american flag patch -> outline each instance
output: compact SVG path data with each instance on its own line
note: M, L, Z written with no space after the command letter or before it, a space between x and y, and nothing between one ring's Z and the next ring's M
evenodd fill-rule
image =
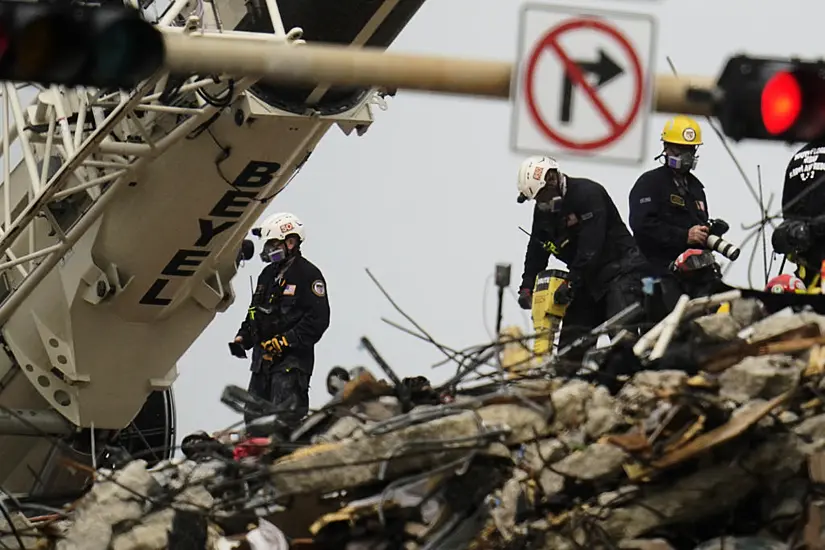
M296 289L296 285L286 285L283 292L283 295L287 296L291 296L295 294Z

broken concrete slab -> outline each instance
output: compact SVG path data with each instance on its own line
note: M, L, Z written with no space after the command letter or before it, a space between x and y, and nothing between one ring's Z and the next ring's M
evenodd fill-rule
M311 549L377 547L423 550L452 547L479 550L509 550L513 548L674 550L721 548L720 544L777 550L797 533L811 512L804 499L813 478L825 471L812 457L825 447L825 369L801 346L825 318L788 312L764 320L748 337L778 334L779 340L741 348L741 341L716 347L705 371L633 370L630 379L602 387L585 374L559 376L552 361L533 365L517 379L487 381L468 389L446 385L437 391L422 383L428 394L402 411L394 386L363 371L348 387L347 402L337 402L288 442L276 435L263 441L264 453L240 456L241 440L220 439L228 452L162 463L148 472L138 460L115 473L151 494L140 499L106 482L107 471L62 523L44 527L34 539L41 548L123 550L166 548L182 532L209 550L256 549L252 534L274 529L277 536L260 549ZM753 302L734 300L730 312L684 321L674 337L681 348L730 338L736 324L746 325L764 314ZM690 322L706 331L706 339L691 343L695 333L685 329ZM683 532L704 533L700 540L685 540ZM257 517L269 517L269 524L254 525ZM727 538L729 528L747 537ZM806 536L823 529L807 525ZM804 329L790 334L788 326Z
M719 376L720 394L723 398L740 403L755 399L771 399L783 393L796 386L805 367L805 363L794 358L783 355L765 355L754 357L747 357L737 364L727 369Z
M581 480L601 480L618 476L622 471L622 467L629 457L621 448L605 443L594 443L582 451L577 451L552 465L553 471L562 475Z

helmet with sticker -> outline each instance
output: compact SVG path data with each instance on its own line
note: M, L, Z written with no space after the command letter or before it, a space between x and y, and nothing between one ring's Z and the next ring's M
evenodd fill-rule
M662 130L661 139L663 143L668 144L697 146L702 145L702 135L701 128L696 120L690 117L683 115L677 115L666 122Z
M678 115L667 121L662 132L661 137L663 144L663 155L666 165L677 172L685 173L695 169L698 163L697 149L702 143L701 127L693 118L682 115Z
M706 268L714 266L715 262L711 251L703 249L688 249L677 257L671 264L671 270L683 274L688 274L706 269Z
M562 175L560 169L559 163L553 158L546 156L531 156L524 160L520 165L517 183L520 202L527 200L534 200L539 192L548 183L549 175L555 173L556 181L560 181Z
M284 241L288 235L296 235L301 243L305 241L305 234L304 225L296 215L289 213L276 213L269 217L259 226L253 229L253 233L265 241L273 240Z

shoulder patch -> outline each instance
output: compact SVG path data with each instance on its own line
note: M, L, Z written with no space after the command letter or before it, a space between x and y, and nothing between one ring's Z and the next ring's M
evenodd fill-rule
M651 197L644 197L639 200L639 202L640 204L651 203L652 201Z
M324 297L326 294L325 284L321 279L313 281L311 287L312 291L316 296L320 297Z
M586 221L594 217L594 216L593 212L586 212L580 216L580 218L582 221Z

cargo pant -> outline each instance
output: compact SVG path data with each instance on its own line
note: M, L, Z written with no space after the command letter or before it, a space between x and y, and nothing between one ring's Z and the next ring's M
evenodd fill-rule
M562 326L559 337L559 350L563 349L578 338L587 334L596 327L634 303L643 301L643 297L641 280L642 274L632 272L618 276L608 283L606 291L601 299L596 300L587 292L577 292L567 309L562 322ZM564 356L566 360L581 361L588 346L584 346L579 349L572 350ZM616 332L622 327L617 327Z
M253 368L248 387L249 393L272 404L277 409L285 409L278 412L278 418L292 429L296 428L309 409L309 389L310 375L299 366L297 359L290 357L273 360L264 355L257 368ZM258 427L247 428L248 435L258 437L265 437L271 435ZM255 417L246 413L245 421L248 425Z

